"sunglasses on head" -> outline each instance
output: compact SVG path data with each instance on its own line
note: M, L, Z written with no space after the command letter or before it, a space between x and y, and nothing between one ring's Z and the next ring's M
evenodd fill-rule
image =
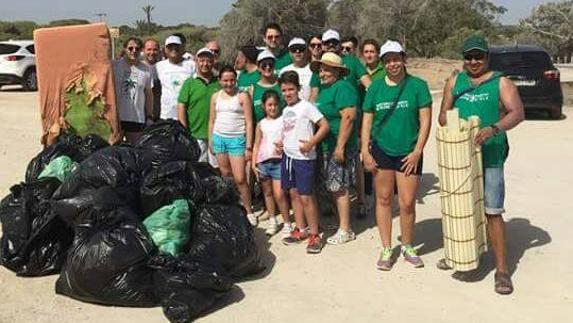
M322 44L320 43L310 43L309 46L311 48L320 48Z
M303 53L305 52L305 48L299 47L297 48L293 48L289 49L290 52L297 53Z
M128 49L126 50L131 51L138 51L141 49L138 47L130 46L126 48Z
M464 60L469 61L470 61L474 60L479 61L484 59L486 55L485 53L477 53L473 54L464 54Z
M273 69L274 67L274 63L270 62L265 62L258 65L263 69Z

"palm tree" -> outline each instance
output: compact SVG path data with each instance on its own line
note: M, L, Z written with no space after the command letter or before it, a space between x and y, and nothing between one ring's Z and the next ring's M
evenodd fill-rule
M141 8L144 12L146 16L147 24L147 32L149 36L151 33L151 26L152 28L151 21L151 14L154 9L154 6L148 4L148 5L145 6Z

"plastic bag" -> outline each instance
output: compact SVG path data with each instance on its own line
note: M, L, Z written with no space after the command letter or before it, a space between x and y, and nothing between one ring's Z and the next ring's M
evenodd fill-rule
M239 204L240 196L237 189L233 179L229 178L225 178L217 176L212 176L201 179L201 184L205 192L206 202L210 204L224 204L228 205L230 204L235 205Z
M196 217L194 220L193 238L190 247L189 256L199 260L220 264L227 274L232 277L239 278L256 274L265 269L261 263L258 249L254 240L252 227L247 221L244 208L240 206L220 205L210 205L205 206Z
M147 266L147 262L155 255L156 250L146 231L137 219L136 215L127 207L118 207L103 204L102 208L96 207L92 208L89 217L85 216L82 222L75 227L75 235L73 244L69 251L66 263L56 284L56 293L66 295L79 300L93 303L120 306L148 307L157 305L153 280L153 270Z
M154 212L159 208L172 202L177 199L184 198L188 199L193 202L192 209L195 205L199 205L204 199L204 193L199 176L190 162L184 161L178 161L164 164L150 171L143 180L140 188L141 206L144 215L147 216Z
M163 206L147 217L143 223L147 231L160 252L176 256L180 255L189 242L191 233L191 217L187 201L183 199L177 199L171 204Z
M0 263L20 276L42 276L59 272L66 257L66 252L72 242L74 232L68 227L50 210L49 199L60 183L56 178L48 178L29 183L16 185L11 188L11 193L0 202L0 217L3 232L0 249Z
M167 256L160 256L153 258L149 265L156 270L154 280L159 298L165 315L172 322L189 322L207 312L213 309L221 297L233 287L233 282L231 278L225 275L220 267L210 263L197 261L189 257L183 257L183 259L177 259Z
M63 155L58 157L54 159L48 164L46 166L42 171L38 177L39 179L49 177L53 177L57 178L62 183L68 175L75 169L77 168L79 164L75 162L73 162L71 158L67 156Z
M142 136L135 145L136 148L143 150L143 158L146 169L150 168L156 168L165 163L175 161L187 161L196 162L200 155L200 149L197 141L190 136L188 132L178 121L172 120L162 120L146 128Z

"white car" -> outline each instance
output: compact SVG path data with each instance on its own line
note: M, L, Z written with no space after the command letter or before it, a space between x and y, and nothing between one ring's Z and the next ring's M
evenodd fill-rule
M36 68L34 43L30 40L11 41L13 40L0 42L0 86L12 84L21 84L25 90L33 91L37 90L37 85Z

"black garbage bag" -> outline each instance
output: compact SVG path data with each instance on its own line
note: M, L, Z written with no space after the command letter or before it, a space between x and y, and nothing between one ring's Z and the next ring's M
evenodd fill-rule
M49 163L56 158L64 155L69 157L74 161L79 163L96 151L109 145L97 135L88 135L83 139L78 136L68 132L66 132L59 136L57 141L53 144L48 146L29 162L26 172L25 180L28 182L34 181L39 175L48 163Z
M209 163L205 162L198 162L193 164L194 167L196 171L201 179L212 176L217 176L218 174L215 168L212 167Z
M73 240L73 231L60 220L50 208L49 199L60 184L56 178L47 178L17 185L11 187L11 193L0 202L0 221L2 225L3 234L0 243L0 263L20 276L42 276L59 272L66 257L66 253Z
M233 287L233 282L231 278L225 275L221 267L217 265L203 261L198 261L188 256L181 259L176 259L170 256L159 256L152 259L149 265L155 270L154 282L164 313L170 322L190 322L213 309L217 304L221 297Z
M82 301L108 305L142 307L150 307L158 304L153 283L153 270L147 266L148 261L156 254L156 250L151 240L135 214L127 207L104 206L91 208L91 216L84 216L81 224L76 225L73 245L69 250L66 262L56 283L56 293L68 296Z
M225 178L218 176L210 176L202 179L201 182L202 186L205 192L206 202L210 204L223 204L227 205L231 204L235 205L239 203L240 197L239 193L234 182L232 178Z
M220 205L208 204L203 207L195 218L191 244L188 255L196 260L219 264L224 270L226 274L234 278L241 278L256 274L264 270L253 234L253 229L246 218L246 213L243 207L236 205Z
M115 199L117 194L122 205L129 205L135 212L139 213L139 184L141 176L141 167L139 161L140 156L137 150L127 146L115 146L99 150L81 163L77 169L70 174L55 193L53 197L52 208L66 223L73 225L82 211L89 211L95 205L108 195L97 193L100 188L109 187L114 189L116 194L111 196Z
M186 161L177 161L163 164L152 170L146 174L141 184L140 191L141 208L145 217L150 215L158 209L166 205L170 204L177 199L187 199L191 201L190 205L192 210L194 205L199 205L204 199L204 192L199 175L191 163Z
M143 151L143 160L145 165L145 169L152 168L156 168L161 165L168 162L185 160L186 161L196 162L200 155L200 149L196 140L191 137L189 133L178 121L172 120L162 120L145 129L142 136L134 146Z

